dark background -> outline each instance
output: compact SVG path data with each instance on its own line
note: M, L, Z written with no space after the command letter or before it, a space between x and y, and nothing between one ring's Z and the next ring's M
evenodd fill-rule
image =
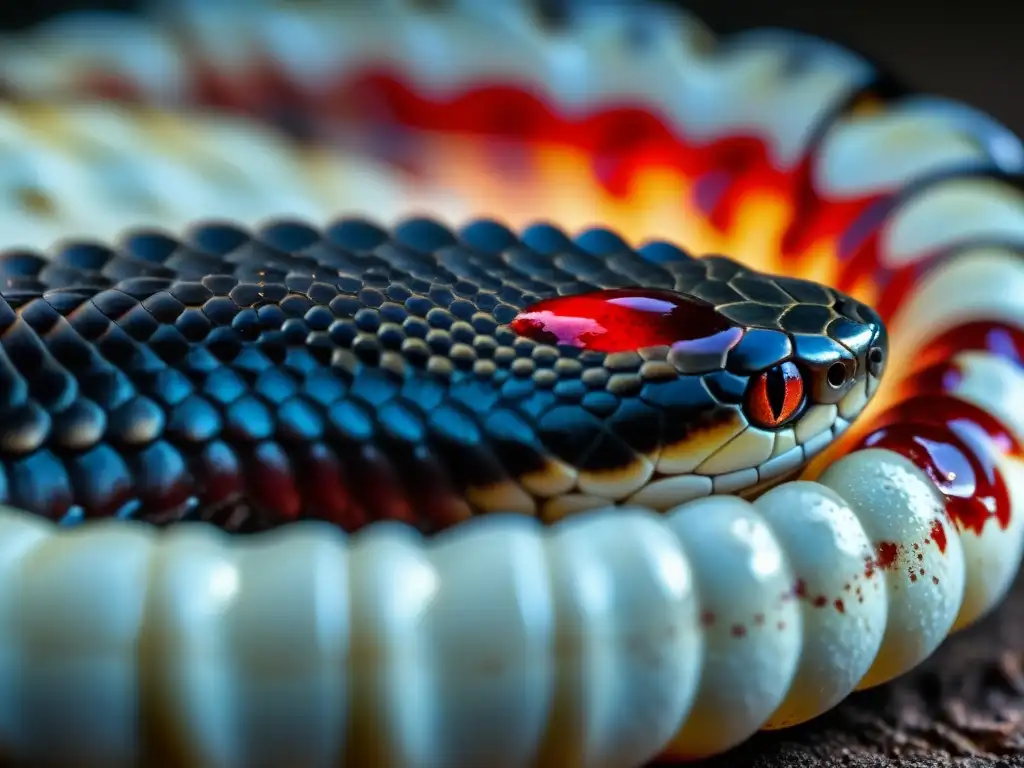
M888 3L883 0L834 0L830 2L773 2L769 0L695 0L678 4L691 10L718 32L760 26L782 26L820 35L846 45L873 58L913 89L959 98L1001 119L1019 135L1024 134L1024 2L986 0L956 3L897 2Z
M960 98L998 117L1019 134L1024 132L1024 4L1008 0L975 0L958 3L928 3L923 0L900 0L894 3L883 0L828 0L816 3L811 0L789 0L785 3L771 0L669 0L696 13L713 28L721 32L759 26L783 26L821 35L863 52L888 68L914 89ZM23 0L0 3L0 27L21 28L64 9L131 9L141 6L140 0ZM571 3L575 0L540 0L555 5Z

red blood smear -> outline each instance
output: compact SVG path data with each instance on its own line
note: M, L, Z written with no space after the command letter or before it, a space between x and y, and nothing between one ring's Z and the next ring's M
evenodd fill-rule
M1005 483L984 445L970 445L952 429L948 412L939 411L929 415L928 405L916 406L917 402L932 398L920 398L903 409L906 416L870 434L863 442L862 446L888 449L905 456L923 470L932 480L945 499L947 513L960 529L980 534L987 521L993 517L1004 530L1010 522L1010 499ZM914 418L919 407L923 410L919 421Z
M632 288L604 290L572 296L558 297L539 302L517 315L510 325L516 333L542 343L568 345L602 352L613 353L707 338L735 329L735 325L716 312L712 306L687 295L670 291Z
M994 321L976 321L954 327L940 334L928 342L920 355L921 364L928 363L938 360L947 360L957 353L967 351L985 351L1019 365L1024 365L1024 333L1018 328Z
M976 434L980 432L987 436L998 450L1005 455L1017 457L1022 456L1022 448L1015 435L994 416L980 407L945 391L943 387L953 380L948 371L935 368L933 374L915 379L915 383L931 383L935 386L917 390L924 392L893 407L879 418L879 427L898 422L931 423L950 427L961 440L971 443L970 431ZM978 446L976 453L987 453L988 449L984 446Z
M930 532L931 539L942 553L946 552L947 542L947 537L945 528L940 520L934 520Z

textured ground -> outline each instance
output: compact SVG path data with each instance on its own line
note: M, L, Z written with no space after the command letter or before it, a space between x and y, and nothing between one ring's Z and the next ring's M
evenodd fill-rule
M931 660L910 675L882 688L856 695L832 713L803 727L761 736L722 758L700 764L701 768L775 768L783 766L842 766L846 768L923 768L927 766L1004 767L1024 766L1024 577L999 611L972 629L950 639Z

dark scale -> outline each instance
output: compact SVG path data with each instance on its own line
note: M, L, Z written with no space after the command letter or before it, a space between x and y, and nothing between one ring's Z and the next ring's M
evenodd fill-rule
M163 524L201 518L235 531L258 530L306 517L326 519L350 530L382 517L404 520L431 531L495 508L536 509L547 495L567 492L564 470L593 478L615 472L743 409L751 420L781 421L799 412L798 398L840 395L871 348L884 348L884 330L871 310L819 286L752 273L722 256L697 261L673 245L655 242L636 252L611 230L592 229L574 239L552 225L538 224L518 235L496 221L478 220L455 233L435 221L414 218L390 230L354 217L319 230L302 221L278 221L255 232L224 222L197 224L180 237L153 230L130 231L114 245L67 243L48 258L22 251L0 254L0 501L70 524L111 515ZM852 366L849 381L826 375L839 358Z

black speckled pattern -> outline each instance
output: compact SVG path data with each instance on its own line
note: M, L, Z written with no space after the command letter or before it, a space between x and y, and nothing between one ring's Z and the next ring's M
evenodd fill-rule
M725 257L694 258L664 242L632 250L611 232L596 229L573 239L546 224L515 234L495 222L477 221L455 234L432 220L409 220L389 231L367 221L346 218L319 230L299 221L279 221L253 233L228 223L202 223L178 238L154 230L129 233L115 246L73 242L48 255L7 251L0 259L0 500L67 523L110 515L164 523L205 518L234 531L260 529L301 517L324 518L352 530L375 518L399 518L431 531L492 507L488 491L512 487L539 495L523 478L557 467L591 475L617 470L737 413L749 373L795 356L812 380L839 358L862 363L869 344L885 335L877 315L861 304L812 283L753 274ZM650 364L654 355L600 353L543 345L515 335L506 325L520 310L541 298L630 285L677 290L714 302L722 314L749 329L723 369L697 377Z

